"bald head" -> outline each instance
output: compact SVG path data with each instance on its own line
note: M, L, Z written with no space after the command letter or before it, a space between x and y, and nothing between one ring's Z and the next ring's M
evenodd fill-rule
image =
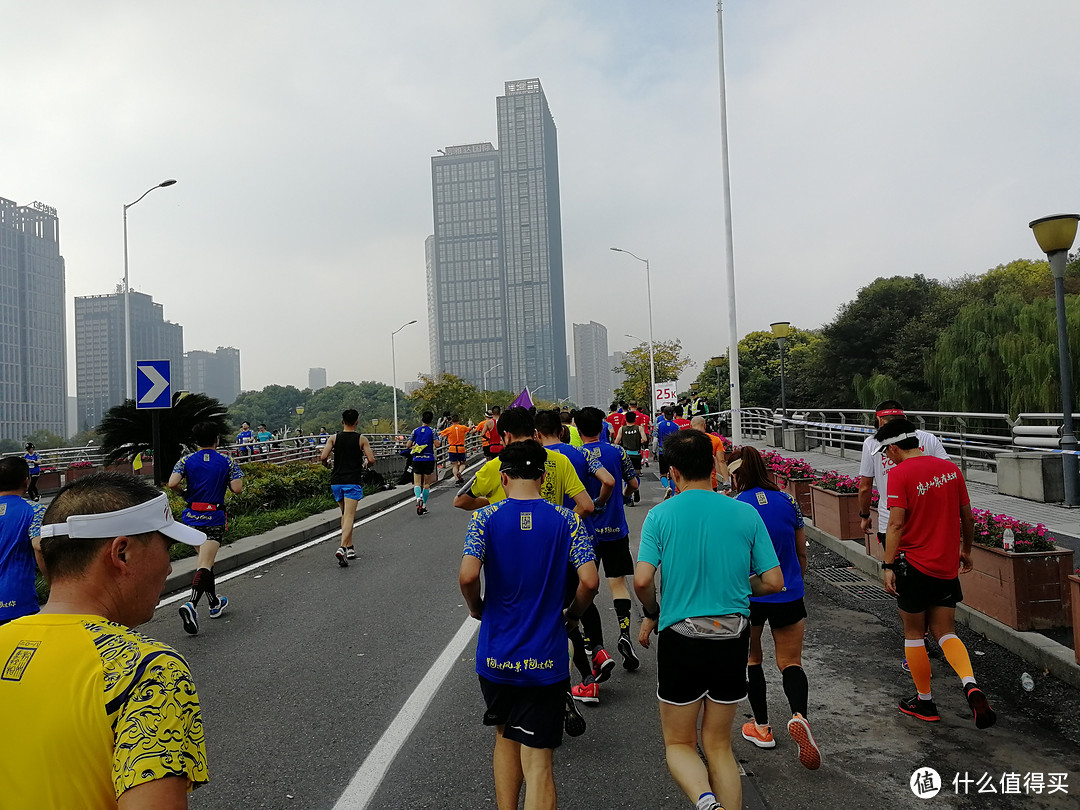
M691 427L696 430L699 430L706 433L706 422L705 418L699 415L700 416L694 416L691 420Z

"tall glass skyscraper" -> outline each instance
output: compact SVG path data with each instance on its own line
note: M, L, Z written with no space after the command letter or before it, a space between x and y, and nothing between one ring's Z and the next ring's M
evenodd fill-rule
M429 318L435 319L432 338L433 373L448 371L480 385L486 371L488 388L518 390L527 386L548 399L568 397L568 388L557 141L555 125L538 78L505 83L505 94L497 98L498 150L490 142L448 147L432 160L434 231L432 250L428 250L430 282Z
M65 266L59 251L59 227L55 208L36 202L24 206L0 197L0 438L19 440L41 428L62 436L67 436L67 404L65 302Z

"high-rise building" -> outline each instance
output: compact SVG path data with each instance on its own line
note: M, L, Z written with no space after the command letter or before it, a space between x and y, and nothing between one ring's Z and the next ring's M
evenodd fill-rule
M233 347L218 347L215 352L194 350L184 353L184 381L186 389L194 393L202 393L215 398L228 407L238 398L241 390L240 350Z
M108 409L124 402L126 379L124 360L124 296L122 292L75 298L76 384L78 403L78 422L80 430L96 426ZM131 316L132 380L136 379L135 366L141 360L170 360L171 385L174 392L185 388L182 325L164 320L162 304L154 302L150 295L132 291L130 303Z
M37 201L23 207L10 200L0 198L0 438L19 440L41 428L62 436L67 436L65 289L65 265L59 250L59 227L55 209Z
M579 407L592 406L605 409L611 401L613 389L611 381L606 327L591 320L588 324L573 324L576 380L577 382L576 401Z
M614 397L614 391L621 387L626 377L625 373L616 370L623 362L626 356L626 352L614 352L609 358L610 380L611 387Z
M308 375L308 386L313 392L327 387L327 376L326 369L321 367L310 367Z
M499 149L487 142L447 147L432 159L434 229L429 256L430 289L429 314L432 331L432 370L454 373L474 384L483 384L485 375L489 389L545 388L545 397L562 398L568 393L557 139L555 126L539 79L505 82L504 94L495 100Z

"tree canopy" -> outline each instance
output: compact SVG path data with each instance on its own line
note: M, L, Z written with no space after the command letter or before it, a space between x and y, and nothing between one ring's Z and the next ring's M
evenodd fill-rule
M635 401L644 407L651 402L650 383L650 367L649 346L646 341L627 351L622 363L612 370L624 375L623 382L614 394L616 400L628 402ZM681 341L675 340L654 341L653 349L656 383L676 381L681 374L691 363L691 359L683 354ZM610 403L580 403L584 405L594 405L603 409Z

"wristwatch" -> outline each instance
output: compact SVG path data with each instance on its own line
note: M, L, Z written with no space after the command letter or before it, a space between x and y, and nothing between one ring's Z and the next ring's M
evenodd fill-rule
M658 620L660 613L660 607L658 602L655 612L653 613L648 612L642 604L641 608L642 614L644 618L651 620Z
M889 563L882 561L881 566L882 570L888 570L897 571L897 563L893 562L894 563Z
M859 515L860 518L865 519L869 518L872 514L869 512L864 513L860 512Z

